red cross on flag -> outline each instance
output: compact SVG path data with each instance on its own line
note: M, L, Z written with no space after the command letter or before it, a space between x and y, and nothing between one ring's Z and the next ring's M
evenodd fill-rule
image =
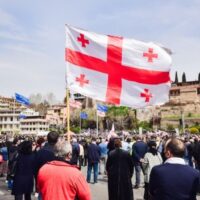
M95 99L109 103L137 108L153 105L159 105L168 101L168 97L170 86L170 78L169 74L171 62L171 57L164 49L153 43L147 43L131 39L122 38L122 37L102 35L76 28L66 25L66 44L65 57L67 64L67 84L69 89Z

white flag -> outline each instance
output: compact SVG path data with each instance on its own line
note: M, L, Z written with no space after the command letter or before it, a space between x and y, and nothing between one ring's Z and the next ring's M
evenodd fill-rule
M75 28L74 27L66 26L66 51L67 73L67 86L74 91L95 99L106 102L118 105L122 105L137 108L153 105L159 105L164 103L169 100L170 79L169 74L171 62L171 57L164 49L153 43L146 43L132 39L128 39L120 37L102 35Z

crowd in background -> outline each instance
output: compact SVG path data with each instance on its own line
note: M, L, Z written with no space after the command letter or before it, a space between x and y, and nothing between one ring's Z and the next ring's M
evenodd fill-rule
M11 138L1 138L0 145L0 177L5 176L8 188L15 197L16 200L23 200L23 195L26 200L31 200L31 195L34 191L38 195L38 199L47 199L54 194L58 195L62 194L59 199L74 199L74 198L86 200L91 198L89 188L87 183L98 183L98 177L100 174L108 177L108 191L110 200L125 200L133 199L133 192L132 188L137 189L141 187L145 187L144 199L150 199L150 179L152 168L161 164L167 160L166 155L165 146L167 141L174 136L167 134L135 135L131 135L120 137L115 133L108 137L78 136L71 137L71 144L67 149L60 143L56 146L59 141L65 141L64 136L60 136L55 132L50 132L47 137L35 137L23 136ZM185 164L200 171L200 137L195 135L184 135L177 138L184 143L184 153L183 157ZM68 182L72 181L77 186L72 190L69 186L65 191L58 188L63 184L49 179L54 176L63 177L65 173L65 168L61 170L63 172L58 174L55 169L60 169L64 166L69 169L69 173L76 177L74 180L69 178ZM80 170L82 166L87 166L87 176L85 182ZM131 179L134 172L136 174L135 182L133 185ZM43 167L48 171L51 175L45 174ZM144 173L144 180L141 180L141 174ZM84 188L84 190L78 190L77 188ZM59 194L54 191L58 189ZM92 171L94 175L91 179Z

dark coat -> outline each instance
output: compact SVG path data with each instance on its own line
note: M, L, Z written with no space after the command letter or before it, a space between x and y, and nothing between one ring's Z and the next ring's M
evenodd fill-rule
M134 163L137 163L135 164L139 163L141 158L144 158L144 156L147 152L148 151L148 147L146 143L142 141L137 141L137 142L133 144L132 149L132 154Z
M13 185L12 194L15 195L19 195L27 193L32 193L33 191L34 170L34 154L25 155L21 154L19 154L17 160L16 169L13 181Z
M80 152L80 148L78 143L77 142L73 142L75 143L72 143L72 154L71 163L75 165L77 165Z
M196 200L196 194L198 189L199 183L199 172L191 167L186 165L176 164L171 164L168 163L157 166L156 166L152 169L150 177L150 181L149 185L150 193L152 196L152 200Z
M100 149L98 145L91 143L88 147L88 163L90 164L94 163L98 163L100 159Z
M109 153L107 162L106 167L106 168L108 175L108 184L109 200L133 200L133 194L131 178L133 174L133 162L131 157L128 152L125 151L121 149L115 149Z
M48 162L55 160L54 149L54 145L49 145L51 144L46 143L44 147L39 150L39 151L34 154L36 154L35 157L35 176L37 177L38 172L41 167Z

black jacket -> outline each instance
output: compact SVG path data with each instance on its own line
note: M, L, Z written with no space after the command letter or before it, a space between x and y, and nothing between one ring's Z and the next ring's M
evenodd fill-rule
M131 178L133 174L133 162L131 157L128 152L125 151L121 149L115 149L109 153L107 162L106 167L106 168L108 175L108 184L109 200L133 200L133 194Z
M35 165L34 163L35 169L35 176L37 177L38 172L39 170L45 163L55 160L54 149L54 145L53 145L46 143L44 147L37 152L34 154L36 154L35 157Z

